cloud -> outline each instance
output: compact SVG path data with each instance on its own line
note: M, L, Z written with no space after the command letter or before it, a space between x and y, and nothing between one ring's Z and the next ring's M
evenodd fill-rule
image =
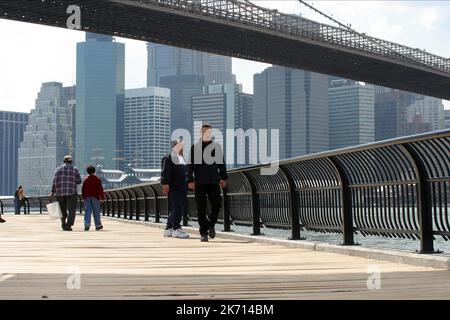
M435 30L436 28L436 21L437 23L439 19L439 15L437 9L438 8L431 7L429 8L425 8L425 9L422 14L420 20L422 24L426 29L431 30Z

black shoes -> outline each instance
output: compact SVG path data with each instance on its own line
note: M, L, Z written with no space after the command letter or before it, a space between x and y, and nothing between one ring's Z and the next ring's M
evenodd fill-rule
M0 223L5 223L6 221L4 219L0 218Z
M73 231L71 227L72 226L67 226L67 224L63 230L66 231Z
M90 227L91 226L85 226L84 229L84 231L89 231Z
M96 227L96 231L102 230L103 228L103 226L98 226L100 227Z
M213 227L211 228L210 228L208 233L210 238L213 239L214 239L216 235L215 228Z
M201 242L209 242L208 237L212 239L214 239L216 236L216 232L214 227L212 227L208 230L208 234L206 235L201 235Z

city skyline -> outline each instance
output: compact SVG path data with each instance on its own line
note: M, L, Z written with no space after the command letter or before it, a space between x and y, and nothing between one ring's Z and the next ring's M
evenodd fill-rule
M0 35L3 43L9 44L10 50L0 51L0 68L5 71L0 76L0 109L6 111L29 112L34 106L35 94L43 82L58 81L66 86L75 85L75 51L76 43L84 40L84 32L73 31L4 20L0 20ZM424 48L429 52L448 57L450 56L450 43L445 41L450 21L450 10L442 10L450 7L450 1L406 1L390 3L381 1L356 2L352 1L319 1L314 6L344 23L351 23L353 28L373 36L415 47ZM126 46L126 72L125 89L146 87L146 42L117 38L117 42L124 42ZM261 72L270 65L261 63L233 58L233 69L237 77L237 82L243 84L243 92L253 93L253 74ZM306 17L323 22L320 17L311 13L295 1L255 1L255 3L289 13L301 13ZM445 108L450 110L450 101L444 101ZM29 59L29 52L33 52L33 59ZM347 9L351 3L352 10Z

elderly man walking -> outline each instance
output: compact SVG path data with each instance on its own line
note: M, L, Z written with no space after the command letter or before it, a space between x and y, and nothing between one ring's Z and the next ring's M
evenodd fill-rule
M72 231L72 226L74 225L75 219L76 207L78 194L77 189L77 185L81 184L82 182L80 174L77 168L72 165L73 160L71 156L65 156L63 165L62 165L56 169L52 186L52 195L56 195L58 201L60 205L62 213L62 230L67 231Z

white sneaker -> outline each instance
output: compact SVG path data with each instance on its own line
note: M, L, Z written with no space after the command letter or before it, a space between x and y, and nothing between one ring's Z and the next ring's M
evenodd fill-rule
M177 238L187 238L190 236L180 228L181 229L174 230L172 236L172 237Z
M164 232L163 236L166 237L172 237L173 235L173 230L171 229L166 229Z

